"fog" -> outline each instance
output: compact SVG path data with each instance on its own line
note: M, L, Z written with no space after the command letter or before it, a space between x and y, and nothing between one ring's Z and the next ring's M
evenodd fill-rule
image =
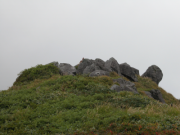
M140 71L142 75L150 65L156 65L161 68L163 75L163 79L158 85L174 96L179 99L180 95L179 75L180 63L178 59L180 56L179 49L180 51L180 1L178 0L171 1L167 0L153 0L149 1L139 0L134 1L132 0L115 0L111 1L103 0L75 0L56 0L52 1L48 0L33 0L29 1L19 0L1 0L0 3L0 90L6 90L11 86L17 77L17 74L23 70L37 65L38 64L46 64L56 60L60 63L68 63L74 66L84 57L85 58L93 59L100 58L105 61L112 57L113 57L120 63L126 62Z

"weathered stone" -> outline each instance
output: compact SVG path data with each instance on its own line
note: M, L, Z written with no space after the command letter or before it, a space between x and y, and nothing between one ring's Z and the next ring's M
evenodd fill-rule
M94 63L95 67L95 70L103 70L109 72L111 71L109 69L105 67L105 62L102 60L98 58L96 59L95 59Z
M95 71L95 64L93 63L92 65L88 66L84 69L83 74L89 74L94 71Z
M165 103L165 102L160 91L158 90L152 89L150 92L152 97L156 100L161 101L159 102Z
M148 97L153 98L150 92L146 91L143 92L148 96Z
M137 82L138 80L136 76L136 73L135 73L133 68L132 67L131 68L129 64L125 63L121 64L119 64L120 70L122 75L131 80L132 81L133 81Z
M135 73L136 75L140 75L139 72L139 70L133 67L131 67Z
M105 62L105 66L110 72L114 71L115 72L119 75L121 75L121 74L118 62L112 57L113 58L111 58Z
M127 81L121 78L117 78L119 79L113 79L113 82L116 82L120 84L119 88L117 84L117 86L110 87L113 89L114 88L118 91L130 91L136 94L138 94L138 92L135 86L135 84L129 81Z
M76 68L75 67L70 65L71 64L64 63L60 63L59 68L63 76L64 75L76 75Z
M113 85L112 85L110 89L113 90L115 90L117 92L124 91L124 87L122 86L120 86L115 84Z
M77 74L83 74L84 69L88 66L92 65L94 61L92 60L87 59L83 59L83 60L79 65L77 69Z
M96 70L92 72L92 74L91 72L89 76L91 77L98 76L109 76L109 72L101 70Z
M153 65L151 66L150 66L142 76L143 77L148 77L152 79L152 80L158 84L160 84L158 83L162 80L163 74L161 70L158 66L154 65Z

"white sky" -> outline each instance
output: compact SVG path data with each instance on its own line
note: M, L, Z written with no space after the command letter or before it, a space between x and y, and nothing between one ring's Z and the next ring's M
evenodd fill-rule
M31 0L27 1L23 0L0 0L0 90L4 90L11 86L15 80L19 72L23 70L37 65L38 64L46 64L53 61L57 61L60 63L68 63L74 66L84 57L91 59L100 58L105 61L111 57L113 57L120 63L126 62L140 71L140 75L144 73L148 67L154 64L158 66L162 69L164 75L162 80L159 85L168 92L173 94L176 98L180 99L180 84L179 86L180 63L178 59L180 56L180 1L178 0L151 0L147 1L143 0L63 0Z

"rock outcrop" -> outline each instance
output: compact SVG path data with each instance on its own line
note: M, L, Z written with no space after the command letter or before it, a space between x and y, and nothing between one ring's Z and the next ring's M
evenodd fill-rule
M150 66L142 76L143 77L148 77L152 79L152 80L158 84L160 84L158 83L162 80L163 74L161 70L158 66L154 65L153 65L151 66Z
M94 72L90 73L89 77L90 75L90 77L101 76L109 76L110 73L106 71L100 70L95 70Z
M113 57L111 58L105 62L105 66L110 72L114 71L115 72L119 75L121 75L121 74L118 62L117 63L117 59L116 61Z
M77 69L77 74L83 74L84 69L88 66L92 65L94 60L87 59L83 59L79 65Z
M157 100L163 103L165 103L165 102L160 91L158 90L152 89L150 92L152 97Z
M70 65L71 64L64 63L60 63L59 68L61 72L62 75L76 75L76 68L75 67Z
M113 90L118 91L116 92L125 91L130 91L136 94L138 94L138 92L135 86L135 84L129 81L127 81L121 78L117 78L119 79L113 79L113 82L115 82L119 83L120 86L119 86L115 84L113 86L112 85L110 89Z
M132 81L137 82L138 81L135 71L134 67L133 69L129 64L126 63L122 63L124 64L119 64L120 70L122 75L131 80Z
M144 91L145 94L149 97L159 101L163 103L165 103L165 100L164 100L160 91L161 90L157 90L153 89L150 91Z

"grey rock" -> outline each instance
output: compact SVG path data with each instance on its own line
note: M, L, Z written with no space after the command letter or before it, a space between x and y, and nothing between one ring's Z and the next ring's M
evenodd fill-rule
M143 92L148 96L148 97L153 98L150 92L146 91Z
M88 66L84 69L83 74L89 74L94 71L95 71L95 64L93 63L92 65Z
M133 67L131 67L134 71L136 75L140 75L139 72L139 70Z
M112 86L111 89L116 88L114 89L118 91L116 92L121 91L130 91L136 94L138 94L138 92L135 86L135 84L129 81L127 81L121 78L117 78L119 79L113 79L113 82L116 82L120 84L119 88L117 84L117 86Z
M95 59L94 63L95 67L95 70L103 70L109 72L111 71L109 69L105 67L105 62L102 60L98 58L96 59Z
M162 80L163 74L161 70L158 66L154 65L153 65L151 66L150 66L142 76L143 77L148 77L152 79L152 80L158 84L160 84L158 83Z
M117 63L117 59L116 61L113 57L111 58L105 62L105 68L107 68L110 72L114 71L115 72L119 75L121 76L121 74L118 62Z
M84 59L83 60L79 65L77 69L77 74L83 74L84 69L88 66L92 65L94 61L95 60Z
M91 77L100 76L109 76L109 72L101 70L96 70L92 72L92 74L91 72L89 76Z
M165 103L165 102L160 91L158 90L152 89L150 92L152 97L156 100L161 101L159 102Z
M64 75L76 75L76 68L75 67L70 65L71 64L64 63L60 63L59 68L63 76Z
M110 89L113 90L115 90L117 92L124 91L124 87L122 86L120 86L115 84L113 85L112 85Z
M128 64L126 63L122 63L124 64L119 64L119 69L120 67L121 74L132 81L133 81L137 82L138 80L136 76L136 73L135 73L133 68Z

